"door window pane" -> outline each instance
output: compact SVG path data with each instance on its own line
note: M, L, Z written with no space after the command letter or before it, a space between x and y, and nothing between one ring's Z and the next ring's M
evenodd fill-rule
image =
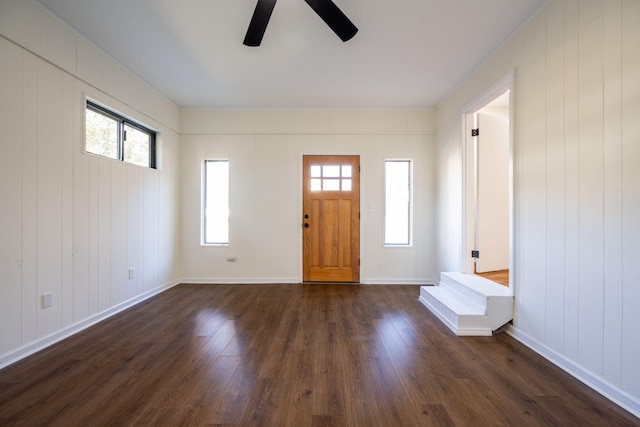
M323 166L322 171L323 177L327 177L336 178L340 177L340 166L334 165L325 165L327 166Z
M352 175L353 173L351 165L323 165L312 165L310 168L310 174L311 178L310 187L311 191L352 191Z
M340 180L338 179L323 179L323 191L340 191Z

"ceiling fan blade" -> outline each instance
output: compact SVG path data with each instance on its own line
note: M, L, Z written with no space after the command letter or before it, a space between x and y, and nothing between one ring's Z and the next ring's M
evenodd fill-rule
M248 28L243 44L247 46L260 46L264 34L277 0L258 0L256 7Z
M305 0L335 33L341 38L343 42L349 40L357 33L358 29L338 7L332 0Z

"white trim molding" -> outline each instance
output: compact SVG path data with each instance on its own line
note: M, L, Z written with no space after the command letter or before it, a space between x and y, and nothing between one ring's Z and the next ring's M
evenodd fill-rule
M105 310L95 314L48 335L26 344L0 356L0 369L10 365L33 354L82 331L125 310L134 306L141 302L161 293L181 283L179 280L176 280L160 286Z
M631 395L618 387L589 371L575 362L528 335L512 325L507 325L504 330L511 336L572 376L640 419L640 400Z

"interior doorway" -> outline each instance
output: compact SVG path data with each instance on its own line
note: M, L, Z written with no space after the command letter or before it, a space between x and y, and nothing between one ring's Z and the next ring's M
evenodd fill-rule
M513 214L512 201L513 181L512 166L513 162L512 137L512 100L511 79L506 79L466 108L464 114L465 128L464 153L465 162L464 173L465 215L465 249L463 267L463 273L481 275L497 283L511 288L513 259Z

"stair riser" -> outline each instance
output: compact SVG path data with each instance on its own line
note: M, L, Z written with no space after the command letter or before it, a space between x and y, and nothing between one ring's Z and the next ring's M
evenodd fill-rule
M442 273L440 285L435 287L422 286L419 300L457 335L473 335L484 336L491 335L493 330L497 329L512 319L513 311L513 297L508 290L487 280L474 275L467 275L459 273Z
M453 311L445 304L432 295L425 291L421 291L420 301L441 320L457 335L491 335L492 330L489 325L489 320L488 316L482 315L470 315L458 314Z
M466 298L480 305L484 306L486 302L486 296L477 292L471 288L465 285L446 275L442 275L440 283L440 286L445 286L464 296Z

